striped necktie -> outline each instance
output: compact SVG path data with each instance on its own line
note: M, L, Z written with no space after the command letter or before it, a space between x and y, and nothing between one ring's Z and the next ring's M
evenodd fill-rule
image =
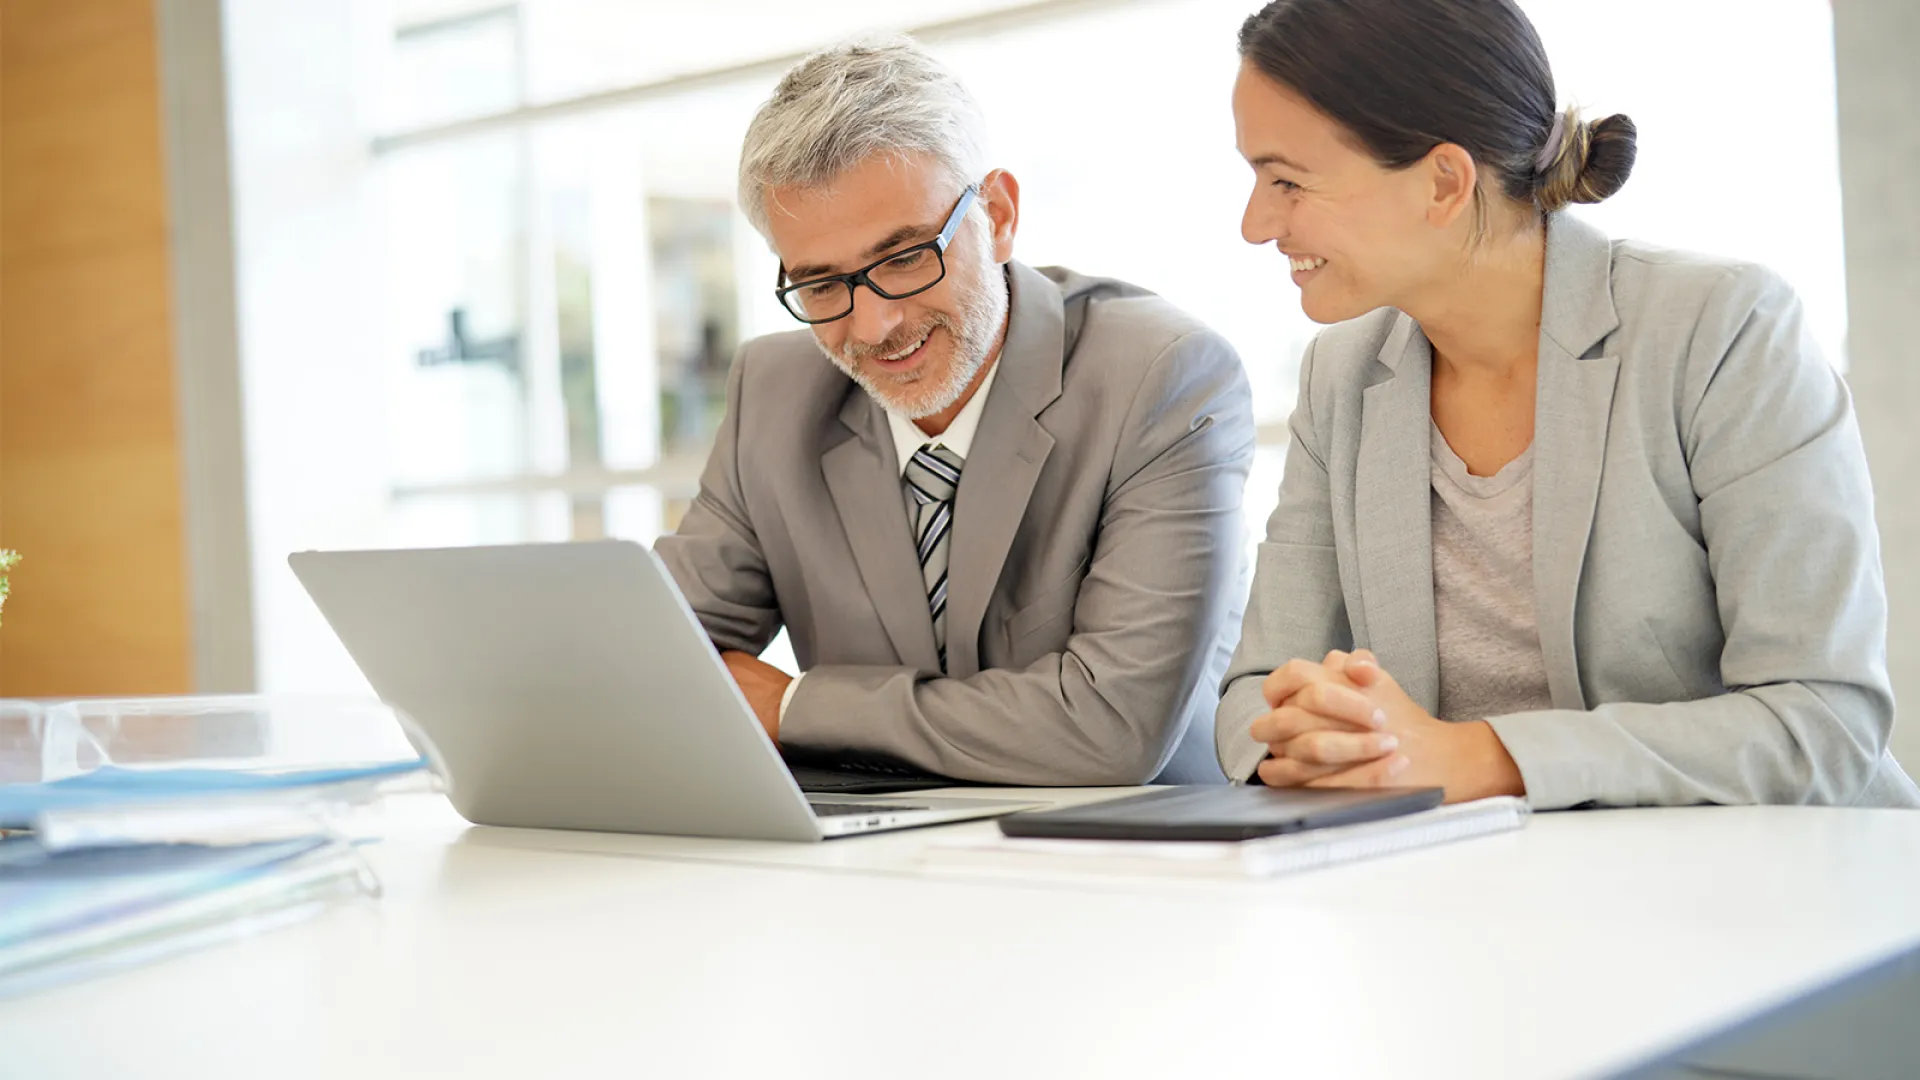
M949 552L954 500L964 459L943 445L922 446L913 454L904 471L905 484L915 507L916 545L942 671L946 669L946 636L945 613L947 603Z

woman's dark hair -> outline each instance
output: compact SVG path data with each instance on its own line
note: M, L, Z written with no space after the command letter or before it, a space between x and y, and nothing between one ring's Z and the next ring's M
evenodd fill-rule
M1596 203L1614 194L1627 181L1636 157L1636 128L1628 117L1618 114L1583 123L1575 108L1556 114L1556 90L1546 54L1533 26L1513 0L1275 0L1244 22L1239 35L1239 54L1266 76L1290 88L1341 125L1385 168L1403 168L1421 159L1436 145L1453 142L1468 151L1482 170L1493 172L1506 196L1552 213L1570 202Z

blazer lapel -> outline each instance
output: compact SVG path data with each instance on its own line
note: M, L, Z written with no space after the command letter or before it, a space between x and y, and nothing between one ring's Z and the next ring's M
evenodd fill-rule
M1010 294L1009 324L994 383L963 469L955 501L950 563L947 620L947 672L953 677L967 677L980 671L979 640L981 626L1015 536L1054 441L1036 417L1060 395L1063 360L1066 352L1066 318L1059 288L1049 279L1021 263L1011 262L1007 271Z
M917 561L900 476L883 414L861 389L851 384L838 417L853 435L828 450L821 458L822 470L867 593L901 661L931 674L941 669L923 582Z
M1537 373L1533 529L1533 565L1538 631L1554 707L1579 710L1587 708L1575 650L1575 606L1599 492L1619 359L1599 354L1605 337L1619 325L1611 296L1611 245L1600 231L1561 213L1550 219Z
M1391 372L1390 377L1367 388L1363 395L1359 460L1356 465L1355 540L1365 622L1363 645L1372 649L1408 694L1430 712L1438 708L1438 674L1431 539L1430 403L1431 349L1413 318L1402 315L1382 348L1379 359Z

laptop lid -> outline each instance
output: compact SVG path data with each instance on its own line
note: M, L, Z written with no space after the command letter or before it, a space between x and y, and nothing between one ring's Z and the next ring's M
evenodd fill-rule
M467 820L491 825L789 840L818 840L822 834L804 798L657 556L639 544L618 540L557 544L292 554L288 563L360 669L383 700L406 711L434 742L450 773L450 800Z

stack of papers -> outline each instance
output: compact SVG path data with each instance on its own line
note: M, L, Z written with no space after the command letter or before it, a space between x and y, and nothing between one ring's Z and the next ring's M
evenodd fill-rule
M1012 875L1026 878L1098 875L1164 879L1262 879L1522 828L1531 810L1522 798L1500 797L1441 807L1423 812L1362 823L1233 842L1170 842L1011 838L1003 836L957 840L932 846L925 857L929 869Z
M60 705L0 701L0 775L16 781L0 786L0 997L90 975L305 918L345 898L378 896L379 883L342 831L347 820L397 792L438 788L437 769L400 731L401 719L358 703L332 708L308 700L286 705L262 697L78 702ZM344 752L329 762L324 746L330 734Z

